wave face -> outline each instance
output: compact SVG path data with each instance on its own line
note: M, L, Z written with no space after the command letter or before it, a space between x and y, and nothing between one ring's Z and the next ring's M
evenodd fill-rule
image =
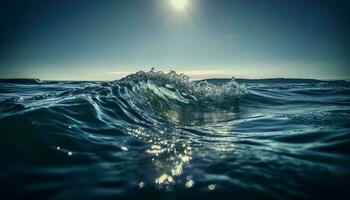
M221 198L281 199L314 198L348 194L350 171L350 82L299 81L259 80L239 84L234 80L191 81L183 74L156 72L152 70L148 72L139 72L113 82L70 82L30 80L14 80L0 81L0 152L2 160L0 164L0 182L2 194L14 198L55 198L59 199L92 198L187 198L198 197L206 199Z

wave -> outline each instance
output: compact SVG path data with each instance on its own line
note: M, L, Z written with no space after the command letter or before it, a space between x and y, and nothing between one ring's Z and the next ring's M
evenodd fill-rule
M22 96L18 96L18 87L11 86L14 90L8 89L7 94L17 93L10 98L0 102L0 126L10 127L3 136L3 143L11 143L14 139L12 132L22 132L24 128L30 132L42 136L38 138L30 136L33 144L43 149L38 152L64 152L69 156L81 153L91 155L100 159L106 160L102 153L113 149L113 154L118 151L123 152L141 144L142 152L152 157L151 168L156 168L156 177L152 181L161 187L173 184L175 177L180 176L185 165L192 157L192 143L203 141L208 142L206 138L218 135L211 140L220 140L220 133L211 132L206 126L236 120L235 112L240 100L247 92L247 88L231 80L222 85L217 85L203 81L190 81L188 76L171 71L168 73L151 71L147 72L139 72L113 82L82 82L54 83L51 88L51 83L31 87L31 93ZM138 139L137 144L129 144L125 141ZM118 138L131 136L133 138L120 140ZM50 144L51 150L47 150L46 142ZM30 150L31 144L26 144ZM45 138L43 143L41 137Z
M191 99L198 102L201 101L216 100L220 101L226 99L238 99L243 95L247 93L247 89L244 84L240 85L233 79L221 85L218 85L210 83L205 80L201 81L190 81L189 76L182 74L178 74L174 71L170 71L169 73L165 73L161 71L155 72L153 68L148 72L141 71L134 74L128 76L114 83L118 84L136 87L143 90L149 90L154 92L162 97L168 97L173 99L179 96L178 100L183 102L183 98L187 99ZM156 92L154 86L161 90ZM170 93L176 96L171 97ZM171 91L169 94L168 91ZM167 91L162 90L163 89Z
M188 76L171 71L168 74L160 71L155 72L153 68L150 72L145 72L141 71L135 74L130 75L113 83L113 91L116 96L126 100L137 110L147 111L150 113L155 114L151 117L156 117L158 116L164 119L172 121L175 119L171 116L187 114L191 114L223 108L228 109L235 107L242 96L248 93L247 92L246 86L237 84L233 79L222 85L217 85L203 81L196 82L194 81L190 81Z
M27 78L29 79L22 78L24 79L0 79L0 83L6 83L21 84L44 84L45 82L45 81L35 78L31 79Z
M97 96L100 100L106 98L114 98L115 103L127 110L132 110L131 114L137 112L139 116L145 115L154 120L162 119L168 121L176 122L174 115L191 114L195 114L212 111L221 108L228 109L236 107L240 98L248 93L245 85L236 83L234 79L228 81L224 84L219 85L203 81L190 81L189 77L183 74L178 74L173 71L166 73L159 71L157 72L153 69L148 72L141 71L116 81L99 83L78 83L70 82L71 86L66 86L67 90L55 92L35 95L26 97L14 97L1 102L0 105L0 111L10 114L15 114L18 112L27 112L38 108L54 106L61 102L74 101L80 97L92 99ZM39 83L36 79L32 79L29 84L34 82ZM74 83L78 86L74 88ZM110 105L103 105L108 107Z

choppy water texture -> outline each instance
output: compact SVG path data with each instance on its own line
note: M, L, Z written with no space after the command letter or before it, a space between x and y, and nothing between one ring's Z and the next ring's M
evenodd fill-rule
M218 80L190 82L185 75L149 71L137 73L115 82L62 82L31 80L9 80L0 82L0 194L7 199L21 198L54 199L91 199L100 198L129 199L188 198L193 197L205 199L289 199L304 198L308 199L338 197L349 194L350 178L350 83L345 81L327 82L308 80L255 80L245 81Z

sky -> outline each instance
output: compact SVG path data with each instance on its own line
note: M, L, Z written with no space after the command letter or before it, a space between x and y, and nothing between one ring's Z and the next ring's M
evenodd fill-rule
M280 77L291 78L350 79L350 3L344 0L333 1L309 0L135 0L87 0L83 1L73 0L2 0L0 4L0 78L39 78L45 80L114 80L140 70L147 71L153 68L166 72L172 70L190 75L193 79L226 77L253 78L273 78Z

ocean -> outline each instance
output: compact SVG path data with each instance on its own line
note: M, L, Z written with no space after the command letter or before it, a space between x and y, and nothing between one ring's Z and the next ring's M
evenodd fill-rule
M216 79L193 81L183 74L150 71L133 74L119 80L109 82L89 81L43 81L36 79L9 79L0 81L0 183L1 199L197 199L341 199L350 194L350 81L322 81L306 79L259 79L254 80L236 79Z

